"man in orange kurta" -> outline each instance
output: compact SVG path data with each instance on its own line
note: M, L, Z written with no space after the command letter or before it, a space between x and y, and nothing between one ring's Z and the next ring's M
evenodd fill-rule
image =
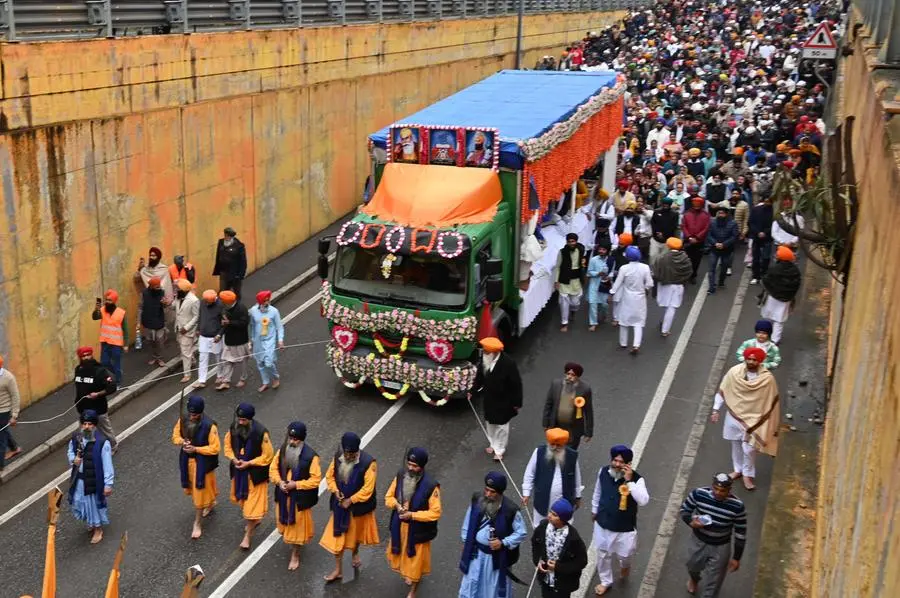
M285 543L291 545L292 551L288 569L295 570L300 567L300 546L307 544L314 536L314 525L312 515L312 507L318 503L319 487L322 477L319 458L316 452L305 442L307 434L306 424L296 421L289 424L286 438L281 448L272 461L269 471L270 480L275 486L276 522L277 528Z
M215 471L218 466L218 456L221 448L216 422L204 415L205 404L203 398L194 394L187 399L187 418L179 418L175 425L172 436L172 443L181 447L179 462L181 477L181 485L186 495L191 496L196 511L191 538L196 539L201 537L202 531L201 522L214 508L218 494Z
M255 407L248 403L242 403L236 408L235 419L225 437L224 454L230 460L231 490L231 501L241 507L243 516L246 521L245 532L240 548L249 550L252 534L268 510L268 490L269 468L274 456L274 452L267 429L255 419Z
M331 494L330 503L331 515L320 540L320 545L335 556L335 569L323 579L329 583L342 578L342 554L346 550L353 552L352 565L356 570L362 565L358 552L360 545L376 545L380 542L374 512L377 505L376 493L377 464L373 457L360 449L361 438L353 432L346 432L341 439L341 452L336 454L326 473L327 486Z
M439 483L424 472L428 459L428 454L425 448L411 448L407 457L406 468L396 475L385 497L386 506L391 509L390 528L391 537L386 552L388 562L392 569L400 574L410 588L407 598L415 598L418 586L423 576L431 573L431 541L437 536L437 524L442 512Z

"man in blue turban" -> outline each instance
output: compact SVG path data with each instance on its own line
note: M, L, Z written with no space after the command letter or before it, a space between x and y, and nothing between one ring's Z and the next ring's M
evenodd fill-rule
M216 481L216 469L219 463L218 458L221 446L216 423L204 414L205 404L204 399L197 395L191 395L188 399L186 407L187 414L176 422L172 435L172 443L181 448L179 456L180 482L185 494L191 497L195 510L195 517L191 537L196 540L202 536L202 519L210 514L216 503L218 493Z
M645 506L649 501L649 495L643 477L631 468L633 453L631 449L624 445L615 445L610 450L610 464L603 467L598 474L592 501L592 512L594 523L594 544L597 550L597 570L600 583L594 590L597 595L604 595L613 584L613 558L618 559L622 578L627 578L630 572L631 559L636 550L636 525L639 506Z
M293 571L300 567L300 547L308 543L314 536L314 524L312 516L312 508L318 503L319 487L322 477L319 455L306 443L307 429L303 421L294 421L288 425L286 437L270 466L269 475L275 487L276 525L285 543L292 547L288 569Z
M67 454L71 472L68 500L75 518L87 524L92 532L91 544L98 544L103 538L102 526L109 525L107 499L112 493L114 482L114 471L110 441L98 428L99 414L91 409L84 409L80 415L81 429L73 434L67 446Z
M647 316L647 305L646 292L654 286L650 267L640 261L641 257L640 250L630 245L626 250L625 254L630 262L619 269L610 293L614 298L616 305L615 313L619 326L619 344L621 348L628 348L629 329L633 330L633 338L630 351L632 355L637 355L640 347Z
M347 432L342 436L340 449L335 455L326 473L327 486L331 494L330 502L331 516L318 543L335 557L335 569L323 578L328 584L342 578L342 555L345 550L352 551L352 566L357 570L361 565L358 548L363 545L376 545L380 543L375 511L377 505L376 492L377 464L373 457L361 449L361 439L355 432Z
M225 436L224 455L230 461L231 489L231 501L241 507L245 522L245 534L240 545L240 549L249 550L252 535L267 512L269 504L268 495L269 468L274 456L274 451L268 430L255 419L255 407L248 403L240 403L236 409L234 421Z
M392 569L400 574L410 588L407 598L415 598L418 586L423 576L431 572L431 541L437 536L439 519L442 511L439 484L424 470L429 458L425 448L415 447L408 451L404 468L396 475L385 497L386 506L392 511L389 526L391 536L386 553L388 562Z
M564 498L560 498L551 505L548 516L535 530L532 539L532 559L538 571L542 597L567 597L579 587L582 570L587 566L587 550L584 542L575 528L569 524L575 510L573 504Z
M511 595L511 581L508 575L508 569L519 560L519 545L526 539L527 535L524 519L517 505L502 495L507 487L507 479L501 472L489 472L485 477L483 492L473 494L463 522L461 534L464 545L459 567L463 574L458 598L505 598Z

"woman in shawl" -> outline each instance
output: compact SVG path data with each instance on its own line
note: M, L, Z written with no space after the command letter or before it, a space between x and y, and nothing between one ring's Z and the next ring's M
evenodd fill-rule
M763 278L762 282L765 292L765 297L761 311L761 318L773 321L772 342L779 344L781 340L784 326L790 314L795 298L800 286L802 277L799 269L795 263L795 256L792 250L783 244L776 250L776 262L769 269Z
M742 477L746 490L754 490L755 464L756 452L762 452L774 457L777 453L777 437L780 420L779 393L774 375L763 366L766 356L762 349L752 347L743 351L744 363L733 366L724 377L715 398L711 422L719 422L719 411L724 403L727 409L723 430L723 438L732 443L733 478Z

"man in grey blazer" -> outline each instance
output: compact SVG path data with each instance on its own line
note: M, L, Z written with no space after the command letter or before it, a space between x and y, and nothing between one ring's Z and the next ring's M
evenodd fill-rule
M565 376L552 382L548 392L543 412L543 426L545 430L551 428L563 428L569 432L569 441L568 446L577 450L583 437L585 442L589 442L593 434L592 390L588 384L581 380L584 368L579 364L570 362L565 364Z

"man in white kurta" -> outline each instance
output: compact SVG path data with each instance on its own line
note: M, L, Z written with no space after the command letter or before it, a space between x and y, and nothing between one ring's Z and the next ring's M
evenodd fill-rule
M633 453L626 445L616 445L610 449L611 463L601 468L598 474L592 501L592 518L594 522L594 544L597 551L597 570L600 583L595 589L595 595L604 595L613 584L613 557L619 561L621 578L626 579L630 573L631 559L636 550L636 521L639 507L648 504L650 496L643 477L631 468Z
M582 479L577 451L567 446L569 439L569 432L561 428L551 428L546 431L547 444L537 447L533 452L527 466L522 485L523 504L532 506L533 523L535 528L547 517L550 507L560 498L564 498L577 508L580 507L583 489Z
M629 328L633 329L633 341L631 347L631 354L637 354L642 340L643 329L646 323L647 309L646 291L654 286L653 280L650 268L647 264L640 262L641 254L637 247L631 246L624 252L630 263L620 268L610 293L616 298L616 319L619 325L619 346L625 349L628 345L628 334Z

